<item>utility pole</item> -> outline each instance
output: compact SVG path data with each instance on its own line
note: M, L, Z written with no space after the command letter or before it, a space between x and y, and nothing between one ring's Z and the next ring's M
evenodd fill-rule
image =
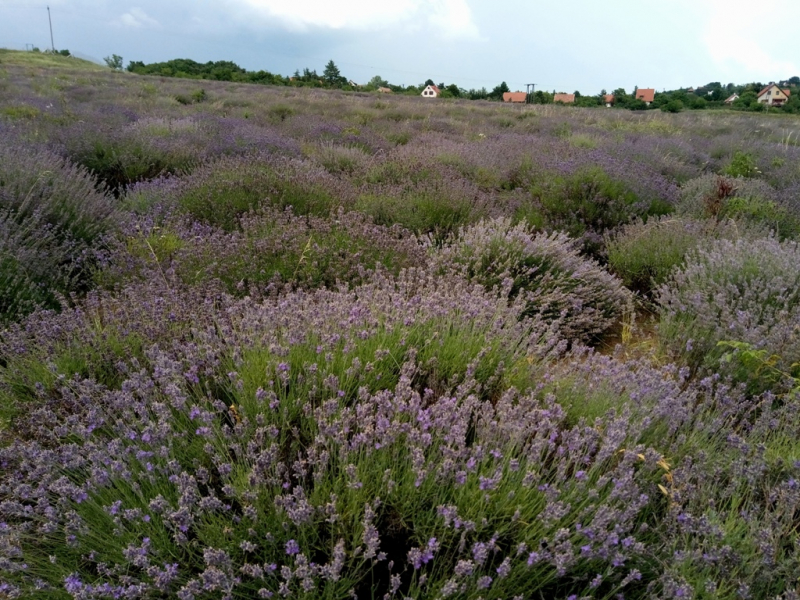
M51 18L49 6L47 6L48 18L50 28L51 44L51 48L53 53L55 53L55 51L53 37L52 23Z
M530 83L526 84L526 103L531 105L532 101L532 95L534 92L535 87L536 83Z

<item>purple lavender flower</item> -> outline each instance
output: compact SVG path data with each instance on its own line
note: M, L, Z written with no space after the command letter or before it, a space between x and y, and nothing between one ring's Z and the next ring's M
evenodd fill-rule
M294 555L300 553L300 548L298 544L294 539L290 539L285 545L285 551L287 555Z

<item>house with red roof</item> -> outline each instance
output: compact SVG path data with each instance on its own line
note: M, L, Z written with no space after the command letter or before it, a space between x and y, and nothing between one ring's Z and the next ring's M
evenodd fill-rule
M575 94L555 93L553 99L554 103L573 104L575 101Z
M789 100L791 92L789 88L781 89L775 83L771 83L759 92L757 96L757 99L760 104L765 104L769 106L781 106Z
M429 85L422 91L421 96L427 98L434 98L438 97L441 93L439 89L436 85Z
M518 91L516 92L503 92L503 101L511 103L526 103L527 99L527 93Z
M605 94L603 98L604 103L607 108L610 108L614 103L615 99L613 94Z
M644 101L648 106L654 101L655 89L651 88L642 88L636 90L635 94L635 98Z

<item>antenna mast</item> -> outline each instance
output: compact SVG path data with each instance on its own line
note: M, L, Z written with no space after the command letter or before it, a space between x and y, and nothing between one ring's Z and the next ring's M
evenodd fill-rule
M51 49L54 54L55 52L53 37L52 23L51 18L49 6L47 6L48 18L50 28L51 44Z

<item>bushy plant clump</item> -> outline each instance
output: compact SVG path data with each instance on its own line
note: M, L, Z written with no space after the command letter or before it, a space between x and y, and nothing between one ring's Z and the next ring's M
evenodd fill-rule
M295 159L278 160L259 155L248 155L243 157L224 157L204 165L188 176L177 178L163 178L133 187L127 197L127 201L132 208L143 213L170 210L185 214L195 220L230 231L238 228L240 218L249 211L263 207L291 208L296 215L333 216L339 208L353 206L353 188L332 176L323 169L309 162Z
M532 194L537 206L543 215L546 227L551 230L562 230L573 237L581 239L585 253L599 258L604 256L603 235L635 218L666 214L672 211L671 205L664 201L642 201L621 182L613 179L600 168L588 167L569 175L551 178L544 178L533 185Z
M360 213L340 211L329 219L296 215L290 210L281 210L268 206L241 216L235 230L228 231L182 218L169 218L156 225L149 219L139 219L98 278L107 285L131 278L153 278L168 270L186 285L202 285L210 281L219 281L230 294L264 294L267 289L334 287L340 284L350 286L363 282L368 273L378 268L396 274L403 268L425 264L425 251L412 233L397 226L387 227L376 225Z
M800 321L800 249L795 242L780 242L773 237L753 240L720 240L690 253L684 266L674 271L666 283L658 288L656 294L660 314L659 337L676 356L694 369L701 367L725 370L719 359L725 351L717 346L720 341L745 342L781 357L781 365L785 370L800 359L800 336L797 328Z
M764 227L775 232L781 239L797 237L800 232L800 216L793 207L779 200L776 190L766 182L756 179L735 178L712 175L704 175L688 182L682 187L680 200L677 206L677 213L699 218L732 219L742 223Z
M0 323L28 313L38 306L53 308L60 306L59 296L83 290L89 285L90 269L103 236L114 228L115 212L109 199L86 171L48 152L33 150L0 142L0 267Z
M671 215L644 221L640 219L622 227L612 235L607 236L605 241L610 269L620 277L628 288L647 295L656 287L665 282L674 268L683 264L687 252L716 239L737 239L741 237L752 239L769 235L768 229L745 223L738 223L729 219L717 220Z
M54 133L61 152L73 161L86 167L117 196L132 184L162 176L187 173L207 161L226 156L234 156L256 152L293 156L299 153L297 144L266 128L223 118L213 119L198 119L190 116L172 117L139 117L135 114L111 115L106 127L89 126L83 121Z
M446 245L433 251L431 262L433 269L465 278L512 299L519 297L525 302L524 315L535 315L560 322L560 330L565 338L585 342L595 341L616 324L631 300L629 292L623 287L622 282L593 261L580 255L576 242L563 233L533 233L523 224L513 225L509 218L499 218L461 229L457 236L452 236Z

